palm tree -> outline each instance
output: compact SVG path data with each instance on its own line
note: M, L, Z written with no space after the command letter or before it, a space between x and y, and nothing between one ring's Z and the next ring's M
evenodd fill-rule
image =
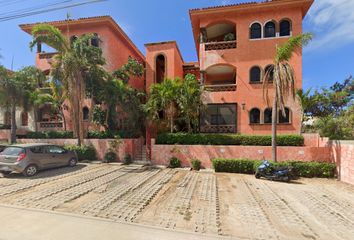
M304 89L299 89L296 91L296 95L298 100L300 104L301 110L301 129L300 133L302 133L304 129L304 122L308 120L309 119L307 115L306 114L312 107L314 103L314 99L310 95L312 89L311 88L306 91L302 90Z
M293 69L289 62L294 52L300 50L302 46L306 45L312 38L312 34L308 33L301 34L290 38L287 42L280 46L276 46L276 53L274 61L274 67L268 69L268 70L265 74L263 82L263 95L268 105L270 101L268 93L269 91L268 84L273 81L274 95L272 111L272 160L276 162L277 160L277 152L276 148L277 146L276 139L278 110L280 110L285 117L285 101L289 96L295 99L295 78Z
M175 117L177 113L177 100L179 95L179 91L181 84L181 80L177 78L173 80L171 79L166 79L161 83L155 84L151 86L149 95L149 99L145 106L145 110L152 119L156 121L160 119L160 113L163 112L168 121L168 124L170 128L170 132L173 133L174 129L174 125Z
M199 113L202 105L203 105L201 97L203 91L199 84L195 75L191 74L187 74L184 79L179 89L178 99L176 99L178 106L180 110L180 114L182 118L186 122L188 129L188 133L192 132L192 126L195 126L198 121Z
M45 43L47 45L55 49L57 53L54 57L51 72L53 79L60 81L63 86L70 103L71 108L74 131L75 136L78 138L78 145L82 144L84 136L83 122L82 103L85 96L86 85L85 78L85 74L95 67L104 65L105 61L102 56L102 49L89 45L90 39L97 37L91 34L84 35L80 37L72 43L70 41L58 28L47 24L38 24L32 30L33 39L30 44L31 50L37 44Z

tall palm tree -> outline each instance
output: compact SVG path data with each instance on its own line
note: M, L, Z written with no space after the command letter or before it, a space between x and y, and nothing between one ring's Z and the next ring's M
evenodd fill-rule
M301 134L304 130L304 122L308 120L309 119L307 115L306 114L312 107L314 104L314 100L312 96L310 96L311 90L312 90L311 88L305 91L303 89L299 89L296 91L296 95L298 100L300 104L301 110L301 128L300 132Z
M84 35L80 37L72 43L71 43L69 38L63 34L58 28L47 24L38 24L32 30L33 41L30 44L31 50L37 44L45 43L47 45L55 49L57 52L53 59L54 59L51 70L51 74L54 79L60 81L64 87L65 93L68 97L71 108L74 132L76 137L78 138L78 145L82 144L84 138L83 115L82 110L83 100L85 96L86 85L85 80L85 74L94 67L102 66L106 63L102 56L102 49L89 45L90 39L97 37L91 34Z
M265 74L263 81L263 95L268 105L270 101L269 96L269 90L268 85L272 82L274 90L273 90L272 125L272 160L276 162L277 160L277 144L276 140L277 132L277 126L278 110L280 110L285 117L285 102L288 97L295 99L295 76L294 71L292 67L289 62L292 57L293 53L301 49L301 47L307 44L312 38L312 34L308 33L300 34L300 35L289 38L287 42L280 46L276 46L276 54L274 60L274 67L270 68Z

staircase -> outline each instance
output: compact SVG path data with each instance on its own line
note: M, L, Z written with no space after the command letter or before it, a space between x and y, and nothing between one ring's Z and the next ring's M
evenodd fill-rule
M135 157L134 162L136 164L146 165L150 165L150 163L151 162L147 161L146 154L146 145L142 145L141 149L137 149L137 153Z

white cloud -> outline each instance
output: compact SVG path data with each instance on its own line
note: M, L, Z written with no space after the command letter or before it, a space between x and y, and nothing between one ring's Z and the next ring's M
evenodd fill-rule
M317 0L312 7L308 15L307 19L309 26L309 30L315 34L315 39L311 43L306 49L310 51L324 48L328 49L329 48L333 49L344 45L349 43L354 42L354 0Z

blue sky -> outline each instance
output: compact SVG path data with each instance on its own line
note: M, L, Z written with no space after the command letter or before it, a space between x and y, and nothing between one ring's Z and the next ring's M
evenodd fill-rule
M143 53L145 43L172 40L177 40L185 61L193 61L197 60L188 12L189 9L210 6L243 2L238 0L116 0L109 0L105 2L83 6L4 22L0 22L1 35L0 42L0 63L11 69L12 58L14 69L18 69L23 66L33 65L35 56L27 47L31 39L29 35L21 31L18 25L24 23L29 23L65 19L68 11L73 18L103 15L111 15L126 32ZM318 88L322 86L327 86L337 81L341 81L350 75L354 73L354 0L316 0L304 22L304 31L309 31L315 33L315 38L311 44L304 49L303 64L303 82L304 88ZM0 2L0 17L11 11L29 7L58 2L53 0L9 0Z

